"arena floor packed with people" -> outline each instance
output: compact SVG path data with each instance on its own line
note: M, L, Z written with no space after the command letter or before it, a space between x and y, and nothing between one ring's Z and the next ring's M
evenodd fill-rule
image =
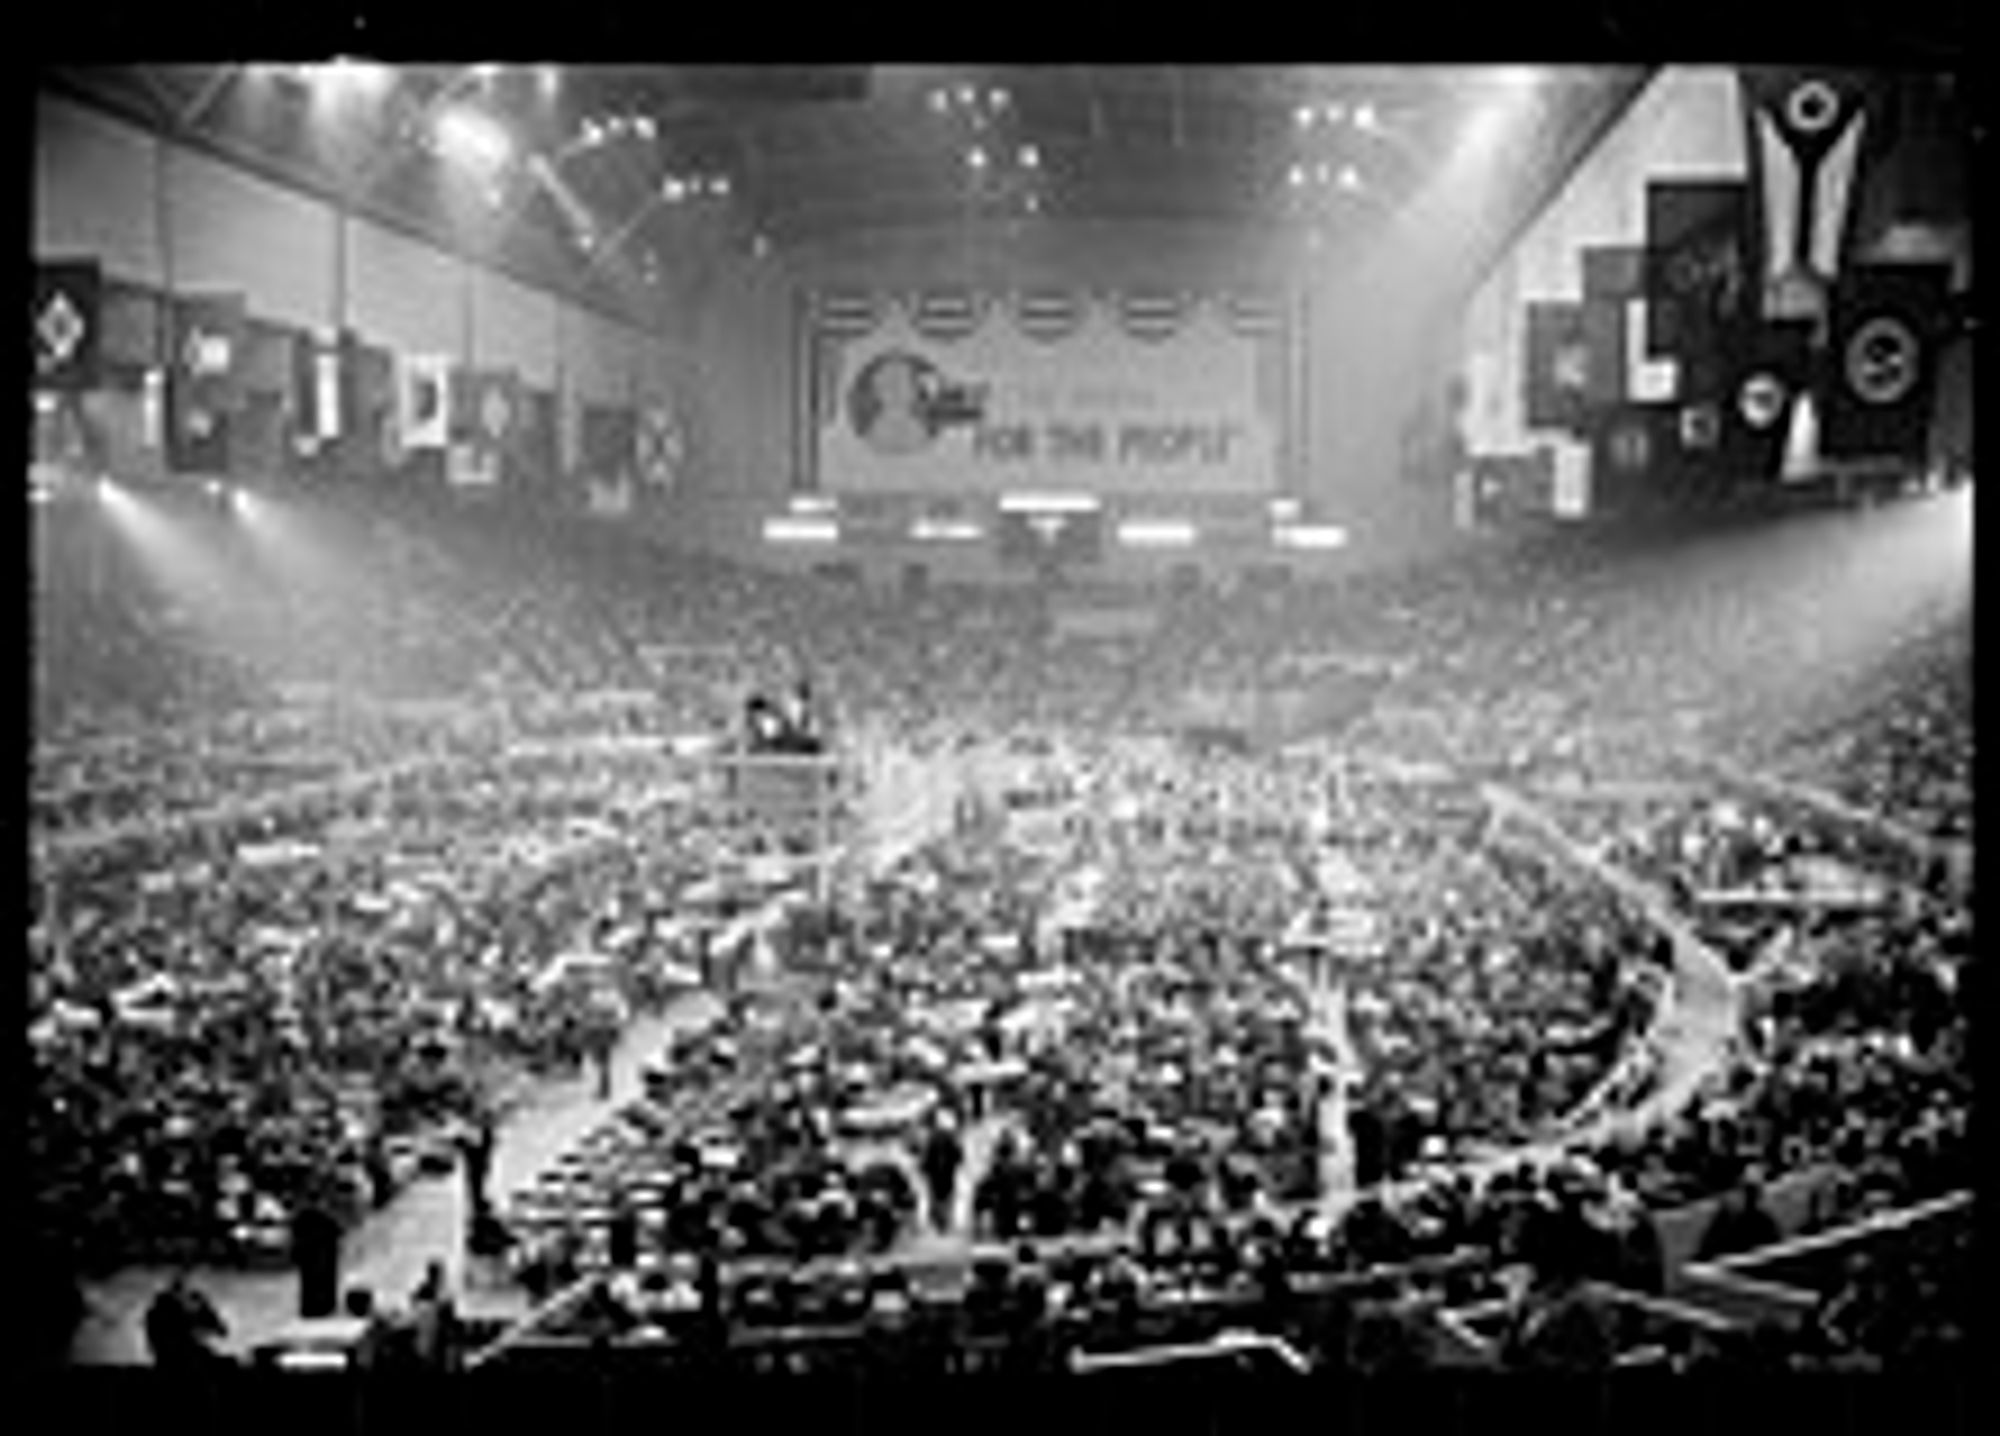
M544 526L528 537L462 513L370 496L342 515L365 580L239 570L214 600L258 633L172 612L143 586L56 561L38 570L30 1143L37 1249L71 1319L56 1342L82 1359L250 1360L298 1347L292 1317L343 1318L357 1362L462 1366L623 1359L731 1370L1076 1368L1233 1334L1230 1361L1376 1371L1438 1364L1870 1367L1961 1359L1970 1275L1953 1259L1969 1207L1969 611L1945 578L1846 650L1806 657L1815 602L1868 545L1870 516L1843 517L1780 604L1765 601L1754 548L1685 584L1681 560L1577 542L1274 595L1177 595L1157 631L1124 645L1065 646L1029 597L935 590L918 604ZM1341 731L1236 751L1189 744L1165 721L1167 681L1218 686L1294 669L1335 649L1407 660ZM821 698L832 768L852 768L829 852L820 799L730 795L722 759L677 741L723 728L745 691L781 692L805 673ZM293 1268L316 1222L331 1226L339 1274L295 1313ZM1786 1297L1748 1279L1791 1262Z
M1871 45L1866 63L730 64L687 62L684 16L617 14L609 61L409 62L349 3L311 59L40 64L33 88L26 1209L31 1362L61 1372L146 1367L247 1393L271 1373L332 1372L358 1399L294 1403L348 1424L415 1416L348 1376L416 1376L456 1424L511 1375L580 1378L590 1396L499 1425L684 1421L677 1396L614 1410L611 1379L831 1375L892 1394L934 1376L1056 1376L1136 1426L1125 1377L1332 1377L1306 1419L1351 1429L1379 1375L1448 1395L1447 1373L1589 1374L1592 1391L1706 1390L1654 1375L1904 1373L1950 1397L1973 1367L1973 181L1985 128L1951 44ZM155 7L183 42L202 7ZM991 1413L945 1396L927 1424ZM1464 1400L1454 1425L1510 1423Z

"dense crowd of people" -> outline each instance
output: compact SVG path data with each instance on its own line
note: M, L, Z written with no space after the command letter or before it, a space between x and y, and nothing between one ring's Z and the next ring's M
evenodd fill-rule
M601 1271L581 1327L618 1332L857 1326L843 1360L918 1361L992 1337L1016 1359L1250 1321L1344 1365L1422 1363L1424 1315L1442 1305L1572 1303L1578 1274L1646 1290L1662 1279L1649 1212L1825 1163L1846 1174L1815 1214L1825 1224L1968 1185L1964 1011L1970 915L1952 891L1899 884L1854 905L1720 912L1707 898L1813 856L1866 865L1836 826L1695 790L1621 803L1564 798L1550 771L1602 776L1584 749L1611 727L1661 737L1833 755L1794 770L1934 836L1969 837L1965 608L1925 595L1877 627L1880 649L1813 650L1813 603L1837 570L1743 579L1756 565L1722 558L1690 584L1671 558L1570 544L1340 582L1170 594L1150 632L1081 642L1057 635L1044 597L938 588L908 602L587 534L560 535L387 502L313 511L284 563L201 515L215 573L171 600L95 534L37 534L59 560L38 570L30 1170L42 1228L88 1263L280 1248L303 1210L365 1214L455 1122L487 1116L521 1074L602 1054L631 1008L722 977L705 937L774 895L743 872L743 831L675 756L677 741L728 730L748 693L782 691L809 673L840 752L909 755L959 786L953 826L824 905L797 897L765 938L785 976L667 1054L646 1097L503 1216L513 1269L542 1293ZM1564 864L1495 833L1480 782L1522 782L1584 851L1650 882L1745 978L1747 1026L1729 1068L1678 1115L1555 1166L1472 1175L1466 1160L1547 1137L1644 1038L1671 985L1671 952L1643 917ZM1331 694L1294 721L1340 724L1342 742L1220 753L1174 741L1190 696L1276 688ZM929 1301L898 1261L940 1235L990 1243L934 1345L905 1335ZM1865 1347L1881 1286L1856 1279L1841 1340ZM1336 1222L1322 1210L1330 1182L1366 1193Z

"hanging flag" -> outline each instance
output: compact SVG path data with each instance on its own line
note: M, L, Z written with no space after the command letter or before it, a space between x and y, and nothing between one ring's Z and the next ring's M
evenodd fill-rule
M64 260L37 263L30 317L34 384L38 389L78 393L98 387L102 276L99 264L93 260Z
M636 422L631 409L586 402L582 405L580 443L587 512L598 517L617 517L630 513L633 505L633 465Z
M1588 517L1592 511L1591 477L1592 447L1586 442L1564 440L1553 445L1553 470L1550 483L1551 514L1558 519L1576 520Z
M342 413L343 434L338 442L340 471L358 478L375 478L397 470L403 457L396 419L398 383L395 355L384 347L366 344L352 330L343 330L340 339L345 384Z
M545 495L552 493L558 472L556 395L548 389L524 388L522 392L521 423L517 431L517 441L509 458L514 471L508 478L508 483Z
M1474 515L1477 527L1505 529L1539 525L1557 515L1557 468L1555 446L1542 445L1520 453L1479 455L1472 458Z
M1668 478L1678 467L1672 461L1680 428L1680 406L1671 405L1628 403L1597 414L1591 430L1591 469L1593 506L1610 508Z
M1756 324L1741 335L1732 349L1729 391L1716 406L1720 423L1718 450L1721 463L1732 477L1763 481L1779 477L1796 404L1809 391L1812 379L1812 321L1797 320Z
M169 467L176 471L221 474L229 471L231 430L242 401L238 378L246 325L245 301L239 294L185 295L172 306L172 351L167 384L168 415L167 454Z
M1627 389L1627 338L1625 330L1629 302L1625 297L1588 297L1582 306L1581 333L1586 359L1586 380L1581 402L1588 411L1621 405L1629 396Z
M520 406L517 377L510 371L478 369L455 369L450 376L450 480L459 487L495 488L501 481L505 453L514 445Z
M395 422L398 440L403 451L442 450L449 444L451 412L450 360L439 355L402 355L398 356Z
M129 388L143 384L145 376L164 362L162 339L163 322L160 297L153 290L107 278L100 290L99 361L108 378L121 379Z
M640 409L637 433L637 473L641 482L663 491L674 488L686 455L686 445L679 417L671 400L663 397L649 401Z
M1738 72L1756 206L1757 294L1765 317L1825 320L1830 287L1839 277L1859 188L1869 162L1886 145L1892 112L1890 87L1863 73L1823 67L1745 67Z
M1877 265L1851 268L1834 287L1823 407L1819 416L1819 453L1830 458L1889 458L1920 463L1926 454L1940 350L1946 337L1950 269L1943 264Z
M1583 326L1583 306L1569 302L1530 301L1525 308L1523 379L1523 404L1526 424L1529 428L1575 430L1583 427L1592 361Z
M636 458L636 418L632 408L586 401L582 408L580 443L582 466L586 474L601 480L612 477L628 481L632 476Z
M1736 180L1649 181L1646 191L1646 222L1648 251L1646 341L1649 353L1677 360L1681 394L1704 398L1719 387L1727 333L1749 315L1747 276L1747 186Z
M244 395L264 394L282 397L289 407L293 389L294 351L299 336L295 330L272 321L251 317L245 325L241 358L238 368L239 387Z
M315 455L325 445L338 438L343 431L343 345L337 337L305 335L293 349L293 439L295 451Z

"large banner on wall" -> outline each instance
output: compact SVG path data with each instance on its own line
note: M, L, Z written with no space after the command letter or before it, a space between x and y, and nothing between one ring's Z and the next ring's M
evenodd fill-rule
M802 483L832 492L995 492L1028 488L1124 494L1183 493L1263 494L1278 488L1291 385L1289 306L1278 293L1135 289L1097 293L1047 288L1008 292L949 286L906 293L853 289L816 291L801 306L799 368Z

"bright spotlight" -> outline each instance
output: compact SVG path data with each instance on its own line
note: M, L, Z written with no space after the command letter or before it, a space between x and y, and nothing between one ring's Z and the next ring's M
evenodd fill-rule
M464 107L451 107L442 112L436 121L435 137L439 152L452 161L479 172L489 172L504 167L512 156L513 144L505 129L488 116Z
M1301 104L1295 109L1294 116L1296 125L1300 128L1310 128L1316 120L1317 113L1313 106L1306 104Z
M1352 192L1357 191L1361 188L1361 179L1357 171L1352 165L1342 167L1338 176L1338 185L1344 190Z
M726 197L730 194L730 183L727 176L719 176L714 183L714 191L717 196Z
M1040 162L1039 152L1036 146L1030 144L1022 147L1019 153L1019 160L1024 167L1032 169L1038 167Z
M983 149L975 147L968 153L968 163L974 170L983 170L987 163L987 158Z
M318 92L330 98L341 99L354 98L377 99L386 91L394 77L389 67L375 62L341 57L320 65L307 67L306 72L308 78Z
M560 69L553 65L543 65L536 68L536 79L538 91L542 100L551 102L557 98L560 90Z

